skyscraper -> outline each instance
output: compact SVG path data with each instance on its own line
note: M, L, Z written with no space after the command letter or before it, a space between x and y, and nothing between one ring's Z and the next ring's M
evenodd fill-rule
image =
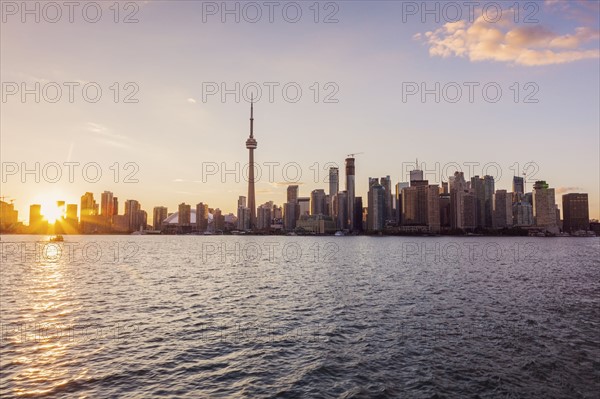
M513 197L512 202L515 203L521 201L523 197L524 193L524 178L519 176L513 176L513 181L512 185L513 193Z
M385 199L386 192L384 187L379 183L379 179L375 178L369 178L368 206L367 223L367 231L378 232L383 230L385 223L386 206Z
M249 165L248 188L248 208L250 208L250 230L254 230L256 226L256 216L255 187L254 164L254 151L257 147L257 142L253 135L253 99L251 99L250 131L250 136L246 142L246 147L249 151Z
M208 228L208 205L201 202L196 205L196 228L198 232L205 232Z
M392 197L393 199L391 188L391 180L389 175L380 179L380 184L385 190L384 198L385 204L385 213L384 217L385 221L395 219L395 215L393 213L393 204Z
M104 191L101 195L101 215L105 218L109 220L113 215L114 214L113 209L114 204L113 199L113 193L109 191Z
M346 202L347 208L346 215L348 219L345 224L350 231L353 231L355 227L355 214L354 210L355 198L355 158L351 157L345 159L346 165L346 191L347 195Z
M336 167L331 167L329 170L329 209L328 214L332 216L335 212L335 209L333 208L334 198L337 194L339 190L339 169Z
M546 181L536 181L533 190L533 210L534 222L536 226L542 228L547 231L554 233L558 233L558 223L556 215L555 193L553 188L550 188Z
M570 193L562 196L563 224L563 230L570 233L582 230L585 231L589 230L590 226L589 215L588 194L584 193Z
M297 201L299 194L299 190L298 185L289 185L287 189L287 201L288 203Z
M512 194L507 192L506 190L496 190L494 197L493 211L494 219L494 228L499 229L504 228L511 227L513 223L512 200Z
M167 207L162 206L158 206L153 208L153 224L154 230L159 231L160 231L162 227L162 223L168 216L168 211Z
M312 215L326 215L326 204L325 200L326 198L324 189L316 189L311 192L310 205L311 210L310 213Z

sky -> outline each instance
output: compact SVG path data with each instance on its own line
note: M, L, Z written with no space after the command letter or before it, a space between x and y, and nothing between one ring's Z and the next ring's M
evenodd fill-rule
M300 196L308 196L314 188L328 189L327 168L340 166L340 190L345 189L344 158L356 153L356 185L365 205L369 177L391 176L393 182L407 181L406 175L417 160L431 184L440 184L459 167L469 177L488 173L496 178L496 189L511 189L512 175L526 173L528 192L536 180L546 180L556 191L556 201L560 208L562 193L588 192L591 218L599 219L600 123L599 119L600 29L598 1L478 2L472 10L462 2L429 2L426 11L421 2L365 1L313 2L226 2L174 1L119 2L77 2L72 10L59 1L57 7L30 1L26 12L20 2L2 1L0 40L2 197L13 201L22 221L28 222L30 204L60 200L79 204L82 193L93 192L98 203L103 190L111 191L119 198L121 214L125 199L137 199L150 216L154 206L167 206L173 213L179 204L204 202L227 213L236 211L238 195L246 195L245 167L249 156L244 144L249 134L250 95L255 96L254 133L259 145L254 157L261 170L256 186L258 205L270 200L283 205L288 184L300 184Z

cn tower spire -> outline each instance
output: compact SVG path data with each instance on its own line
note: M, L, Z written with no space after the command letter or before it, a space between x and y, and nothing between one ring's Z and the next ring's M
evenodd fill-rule
M253 113L253 95L251 95L251 107L250 124L250 138L253 138L253 120L254 122Z
M250 211L250 230L256 230L256 213L255 190L254 157L254 151L257 147L257 142L253 135L253 95L251 98L250 132L250 137L246 141L246 147L249 152L249 159L248 182L248 207Z

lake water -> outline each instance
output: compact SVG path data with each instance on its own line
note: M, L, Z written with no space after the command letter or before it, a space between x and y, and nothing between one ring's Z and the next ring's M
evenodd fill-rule
M108 236L66 236L63 243L42 242L43 236L2 236L1 296L0 397L131 397L345 398L364 397L599 398L600 392L600 238L395 237Z

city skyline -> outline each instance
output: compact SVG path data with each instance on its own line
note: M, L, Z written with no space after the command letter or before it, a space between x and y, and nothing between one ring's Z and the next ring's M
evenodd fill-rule
M308 17L294 25L285 21L251 23L208 17L203 23L200 4L184 4L179 8L169 8L157 2L141 3L138 24L112 24L107 38L99 34L105 23L16 24L11 19L2 25L1 81L28 84L55 82L99 82L104 92L103 100L93 104L82 100L36 103L31 95L23 104L18 96L8 96L2 105L2 160L32 169L35 163L98 162L104 175L99 183L88 183L78 173L73 183L68 181L65 166L60 183L35 182L30 174L23 185L20 173L6 177L1 195L13 201L22 216L32 203L75 202L83 192L119 191L121 198L135 198L144 204L163 204L173 210L180 202L195 203L196 199L221 204L225 212L236 212L236 199L244 182L212 176L205 184L202 180L202 165L215 164L231 169L248 156L237 143L248 135L245 114L255 87L246 85L256 81L263 95L254 101L260 108L261 155L258 164L295 162L301 165L302 179L297 182L283 180L280 169L273 182L260 178L256 183L256 205L284 195L287 184L298 184L307 192L323 187L327 163L334 162L343 173L347 153L364 151L357 160L356 195L367 198L369 177L390 175L393 182L405 181L401 165L419 156L427 170L453 163L461 165L467 179L483 173L482 166L493 161L501 166L502 176L496 179L497 188L510 190L512 175L521 175L525 164L532 162L536 173L527 180L528 190L538 179L550 182L559 195L570 192L588 192L591 218L600 219L598 140L598 82L597 33L589 28L598 25L589 4L574 2L539 2L538 25L516 24L509 19L495 26L520 39L521 46L546 47L563 58L534 63L510 59L454 55L456 50L443 47L444 23L409 15L404 22L400 4L351 2L341 4L334 23L315 23ZM417 94L403 103L403 82L425 83L427 89L453 82L497 82L505 93L501 101L489 104L478 95L473 104L465 99L455 104L429 96L424 103ZM159 61L145 39L161 40L160 33L152 31L167 14L174 22L200 18L198 25L169 33L173 49L164 49ZM68 37L79 43L93 38L99 42L97 63L77 56L59 45ZM102 56L110 57L112 50L125 55L135 47L140 60L150 67L140 70L135 63L107 64ZM285 99L279 89L293 81L302 88L303 96L296 104ZM223 48L215 48L203 34L209 27L223 33ZM536 83L538 103L522 103L528 81ZM136 103L123 103L123 98L135 88L124 89L128 81L137 84ZM118 82L122 94L118 104L113 101L112 83ZM273 103L268 100L269 82L277 82ZM113 40L118 34L131 34L130 44ZM519 83L520 101L513 101L514 83ZM462 19L474 36L478 25ZM549 46L548 40L568 42L563 47ZM117 184L113 180L115 162L120 172ZM138 183L122 182L131 172ZM471 174L464 164L480 163ZM214 82L219 92L206 95ZM319 168L318 184L313 177L315 165ZM223 89L236 91L222 99ZM318 35L321 49L311 45ZM544 148L564 148L561 154ZM568 102L564 101L565 94L574 93ZM43 30L44 35L24 35ZM297 34L309 30L309 38ZM309 56L311 63L297 61ZM327 96L338 102L324 102ZM379 74L363 74L376 69ZM201 57L210 50L211 57Z

